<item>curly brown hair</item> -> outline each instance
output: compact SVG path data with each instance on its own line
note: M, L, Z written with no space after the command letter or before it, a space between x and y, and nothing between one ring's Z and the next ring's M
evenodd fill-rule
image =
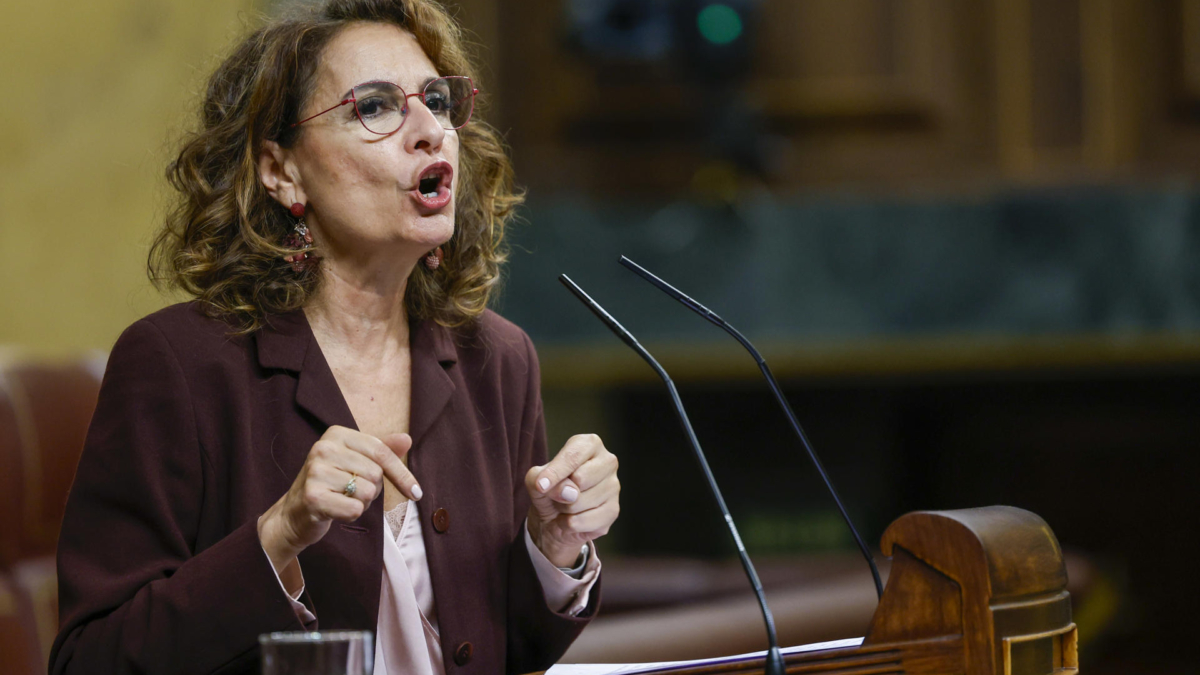
M186 137L176 159L168 166L167 179L178 194L148 254L148 272L153 283L178 288L196 297L207 313L228 320L240 335L258 330L269 315L298 309L306 303L322 282L319 263L298 273L282 258L294 252L280 245L295 223L286 208L270 197L259 178L257 160L265 139L291 148L304 128L291 126L313 90L320 58L326 45L347 25L357 22L391 23L411 32L440 73L474 76L476 71L467 52L460 27L436 0L331 0L269 22L245 38L212 74L204 97L198 129ZM512 166L498 133L480 118L478 112L459 133L461 151L454 235L444 247L443 263L435 272L418 265L408 280L405 301L408 316L452 327L467 324L483 312L500 279L500 267L506 258L504 230L524 196L514 189Z

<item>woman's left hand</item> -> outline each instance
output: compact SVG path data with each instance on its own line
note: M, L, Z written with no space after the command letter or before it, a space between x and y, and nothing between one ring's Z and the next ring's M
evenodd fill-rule
M606 534L619 513L620 484L617 477L618 459L604 447L600 438L594 434L572 436L554 458L544 466L534 466L527 473L525 482L532 501L528 516L528 526L532 540L549 560L559 567L573 567L579 555L582 545Z

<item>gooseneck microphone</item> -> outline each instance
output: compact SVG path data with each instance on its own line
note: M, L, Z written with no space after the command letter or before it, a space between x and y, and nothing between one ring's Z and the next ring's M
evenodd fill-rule
M793 430L800 440L812 463L819 473L869 566L872 574L878 597L882 597L883 587L878 569L872 555L851 520L829 477L797 419L792 408L783 395L780 387L761 354L742 334L711 310L623 255L620 263L705 319L721 328L737 340L753 357L766 379L778 403L788 418Z
M765 675L784 675L785 670L783 658L777 642L774 620L766 602L761 583L722 496L683 406L675 385L665 370L633 336L605 310L568 277L564 274L559 277L560 281L582 302L619 338L642 357L654 370L667 386L678 418L701 466L715 500L723 515L738 552L739 558L752 586L762 612L766 626L769 644L765 660Z

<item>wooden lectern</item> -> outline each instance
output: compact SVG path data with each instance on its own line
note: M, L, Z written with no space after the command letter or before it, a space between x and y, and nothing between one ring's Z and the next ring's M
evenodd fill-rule
M1077 638L1067 587L1067 577L1060 547L1048 525L1035 514L1015 507L996 506L966 510L910 513L896 520L882 536L882 552L893 560L886 588L861 646L797 653L785 657L788 673L835 675L1045 675L1078 673ZM762 658L662 671L680 675L762 674Z

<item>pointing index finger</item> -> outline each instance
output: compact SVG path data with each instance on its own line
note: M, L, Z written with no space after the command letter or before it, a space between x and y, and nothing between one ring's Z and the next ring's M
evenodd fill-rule
M412 441L405 435L398 434L387 437L387 441L363 434L346 444L368 456L382 468L385 476L406 496L415 501L419 501L424 494L413 475L400 459L399 454L405 454Z

